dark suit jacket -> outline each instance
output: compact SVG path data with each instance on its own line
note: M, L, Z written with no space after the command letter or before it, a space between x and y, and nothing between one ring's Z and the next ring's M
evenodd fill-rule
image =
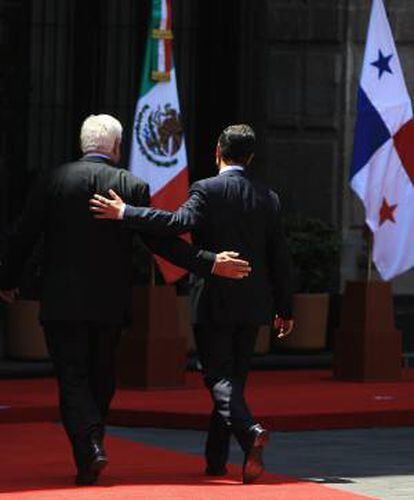
M189 200L174 213L144 208L126 207L124 216L126 225L160 235L171 235L191 231L196 244L217 252L221 250L234 250L251 263L253 270L249 277L239 281L220 279L210 276L196 281L193 293L193 319L194 323L247 324L267 324L275 312L286 318L291 317L292 298L291 289L291 264L282 228L279 198L273 191L260 182L251 178L243 171L228 171L220 175L197 182L191 187Z
M97 321L107 323L122 323L125 319L130 299L130 286L132 278L131 259L131 247L133 232L116 221L96 221L89 210L89 199L96 193L106 194L111 187L130 203L149 206L149 191L147 185L134 177L128 172L112 166L105 159L95 156L61 166L41 177L33 190L26 208L9 241L8 248L0 269L0 289L11 289L18 286L22 267L40 234L44 232L45 242L45 260L44 283L41 304L41 321ZM177 237L162 240L154 238L146 241L154 252L170 260L175 264L202 274L210 274L215 255L199 251Z

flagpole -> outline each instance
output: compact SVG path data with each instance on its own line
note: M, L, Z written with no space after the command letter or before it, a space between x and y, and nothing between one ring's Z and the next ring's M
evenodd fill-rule
M132 133L129 166L131 172L149 185L151 197L151 206L159 209L174 210L187 200L188 192L188 165L185 144L173 57L172 0L151 0L151 10L145 55L142 67L141 83L135 111ZM166 283L173 283L188 272L156 256L156 263ZM152 284L158 281L157 271L153 269L154 264L151 269L150 280ZM166 133L167 142L161 137ZM174 147L167 147L173 141Z
M368 249L368 253L367 274L367 281L369 284L372 280L372 253L373 241L373 237L372 233L370 229L368 229L368 243L367 241Z

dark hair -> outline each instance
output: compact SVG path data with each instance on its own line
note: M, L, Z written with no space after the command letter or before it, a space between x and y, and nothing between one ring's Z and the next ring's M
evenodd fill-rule
M227 162L230 160L242 165L246 165L249 158L254 151L255 145L255 132L248 124L239 124L237 125L232 125L226 128L221 134L218 140L218 144L220 148L223 159Z

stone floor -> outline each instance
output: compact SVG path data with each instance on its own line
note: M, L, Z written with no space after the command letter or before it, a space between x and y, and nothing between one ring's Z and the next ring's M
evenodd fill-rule
M366 429L287 433L272 433L271 443L266 450L267 471L300 478L326 484L332 487L386 500L414 500L414 428L399 428L395 429ZM125 428L111 427L110 434L176 451L198 454L202 453L204 437L203 432L193 431ZM230 458L231 462L240 464L243 456L234 442Z

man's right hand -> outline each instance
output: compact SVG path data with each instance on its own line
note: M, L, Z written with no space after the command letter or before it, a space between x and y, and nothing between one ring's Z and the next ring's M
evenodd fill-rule
M250 275L251 269L249 262L238 258L239 254L235 252L229 251L224 251L218 254L217 254L215 262L212 270L212 274L222 277L233 279L242 279Z
M294 320L292 319L287 319L276 316L274 320L274 328L277 334L277 338L281 339L290 335L294 327Z
M125 204L121 197L116 194L111 188L109 194L111 198L107 198L96 193L93 198L89 200L90 202L90 209L94 214L95 219L108 219L119 220L123 218L123 214L125 209Z

